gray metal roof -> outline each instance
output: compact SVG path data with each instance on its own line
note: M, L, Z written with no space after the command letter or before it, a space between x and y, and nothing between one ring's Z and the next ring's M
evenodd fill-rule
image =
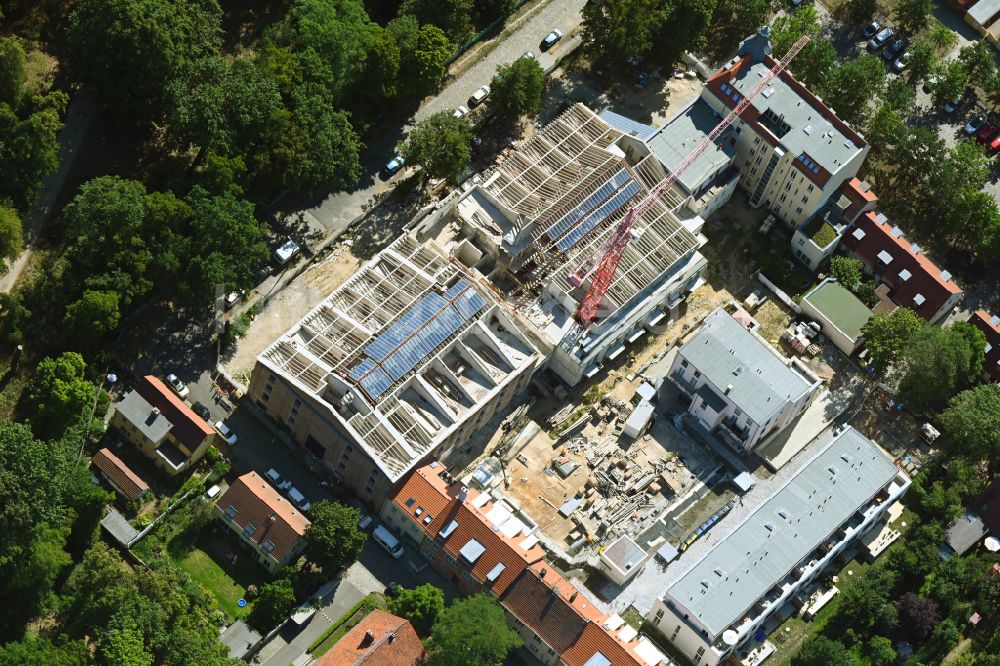
M659 130L655 127L638 122L627 117L614 112L609 109L605 109L598 114L598 117L614 128L627 135L633 136L641 141L646 141Z
M715 637L735 622L806 556L821 544L898 474L898 469L875 444L859 432L848 426L813 458L670 587L666 592L686 608Z
M805 151L813 162L819 164L830 172L835 173L862 149L822 115L811 99L800 94L779 77L750 103L760 112L770 109L789 125L789 130L782 136L778 137L782 146L796 157ZM741 71L732 85L744 96L769 69L765 64L759 63Z
M659 131L646 142L650 150L667 169L674 170L683 160L715 127L722 119L701 97L697 98L665 124ZM729 140L729 131L718 140L721 149L709 149L705 151L678 176L678 181L689 193L693 192L718 170L731 162L737 152Z
M986 527L980 517L971 511L968 511L954 519L947 529L946 534L946 540L948 544L957 554L962 555L967 551L982 537L986 534Z
M132 389L116 406L116 410L148 439L154 442L159 442L173 426L161 412L153 416L153 407L136 391Z
M985 25L992 16L1000 10L1000 0L981 0L971 6L968 10L968 14L978 25Z
M727 397L757 424L762 424L786 401L796 399L809 390L811 385L803 376L789 367L766 342L745 329L723 309L719 308L708 315L695 335L679 349L679 355L686 359L720 392L732 385Z

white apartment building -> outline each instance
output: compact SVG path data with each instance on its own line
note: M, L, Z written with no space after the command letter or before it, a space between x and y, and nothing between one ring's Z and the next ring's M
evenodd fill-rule
M816 577L840 554L869 530L908 489L910 480L877 445L853 428L846 427L783 485L678 577L654 603L647 617L680 653L699 666L715 666L731 655L740 660L751 647L750 642L769 617Z
M715 433L739 451L750 452L778 433L802 413L819 390L821 382L800 360L784 358L759 335L748 330L721 307L708 315L692 337L679 348L667 377L692 399L688 410L705 430Z

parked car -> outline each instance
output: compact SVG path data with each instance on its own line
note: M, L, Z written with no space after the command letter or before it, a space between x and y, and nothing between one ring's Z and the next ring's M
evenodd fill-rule
M299 245L293 240L290 239L273 252L273 259L279 266L283 266L289 262L301 249Z
M908 44L908 40L904 37L899 37L890 43L885 49L882 54L883 59L888 62L892 62L904 51Z
M987 153L992 156L1000 152L1000 133L997 133L992 139L987 147Z
M905 70L908 65L908 63L910 56L910 51L905 51L900 55L899 55L893 63L891 67L894 72L898 74Z
M869 40L867 47L869 51L877 51L887 44L895 36L895 30L890 27L886 27Z
M171 389L182 399L186 398L189 394L189 389L175 374L167 374L166 380Z
M236 445L237 441L237 436L221 419L214 424L215 429L225 440L230 445Z
M547 51L559 41L563 36L561 29L554 29L544 37L540 44L541 51Z
M212 485L206 492L203 497L207 500L211 500L220 494L222 488L218 485Z
M388 179L402 169L405 164L403 156L396 154L391 160L386 163L382 169L382 175L383 179Z
M308 501L300 491L293 486L289 485L288 490L288 496L290 501L303 512L308 512L311 507L311 502Z
M372 516L368 514L361 514L358 526L359 530L366 531L370 526L374 520Z
M993 123L987 123L976 132L976 141L982 144L986 144L998 133L998 126Z
M235 304L239 302L240 298L240 294L236 291L232 291L225 296L224 303L224 308L227 310L231 309Z
M882 29L881 23L877 20L874 20L866 26L863 31L863 36L866 40L870 39Z
M522 58L531 60L535 60L536 58L536 54L532 51L528 50L523 53L521 57Z
M469 109L464 106L459 105L454 111L452 115L456 118L463 118L469 113Z
M211 417L210 411L207 406L197 400L192 406L192 410L200 417L206 421L208 421Z
M935 89L939 82L938 76L933 75L926 78L922 84L922 88L925 93L931 93Z
M949 114L954 113L960 105L961 101L961 96L956 96L956 97L946 102L944 106L944 111Z
M967 135L977 134L980 129L987 124L988 118L987 114L983 113L979 113L967 122L963 129L964 133Z
M468 104L470 108L475 108L481 104L490 94L490 87L487 85L483 85L473 93L468 100Z
M292 482L286 479L274 468L269 468L264 476L279 490L286 490L292 486Z

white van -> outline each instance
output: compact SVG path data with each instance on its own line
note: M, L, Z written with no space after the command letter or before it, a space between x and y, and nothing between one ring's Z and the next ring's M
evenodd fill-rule
M379 524L375 528L372 534L375 541L381 545L393 558L398 559L402 557L405 551L397 538L387 529L383 525Z

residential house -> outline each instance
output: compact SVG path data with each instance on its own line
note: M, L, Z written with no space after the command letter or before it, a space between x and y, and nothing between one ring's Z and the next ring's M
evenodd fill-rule
M996 47L1000 42L1000 0L979 0L969 5L964 17L965 22L976 30L986 39Z
M322 656L314 662L314 666L418 666L424 663L427 655L424 647L411 624L407 620L376 608L349 631Z
M861 215L875 209L878 199L868 183L854 177L844 183L837 194L831 197L819 212L796 229L790 242L793 256L810 270L815 272L831 256L839 245L844 232Z
M977 500L951 522L946 530L945 541L940 548L941 556L947 559L955 555L962 556L990 531L996 536L1000 536L1000 480L994 480Z
M244 543L254 551L256 559L273 574L293 561L305 546L304 536L310 521L274 488L254 471L243 475L221 495L215 507L216 516Z
M983 367L984 371L991 377L994 382L1000 382L1000 316L993 315L983 309L972 314L968 321L982 331L986 337L986 352Z
M138 500L150 491L147 483L134 472L117 456L107 448L101 448L91 459L92 466L99 476L109 483L118 493L130 500Z
M743 660L760 639L769 619L801 590L809 586L841 554L853 546L907 490L911 480L897 468L890 457L869 439L849 426L844 428L781 486L698 559L686 567L658 598L646 616L681 654L698 666L715 666L730 657ZM670 566L684 565L682 560Z
M110 424L147 457L168 474L175 475L189 468L203 457L215 434L214 429L198 415L166 385L155 376L147 375L140 380L135 388L116 403Z
M853 227L843 236L843 246L867 267L867 271L882 282L878 294L896 306L910 308L933 325L939 323L961 299L963 292L948 271L939 268L924 252L920 246L907 240L899 227L892 225L884 215L869 211L856 219ZM876 314L884 308L875 307Z
M718 434L722 440L742 453L752 451L782 430L799 416L819 390L822 382L799 360L785 358L758 334L750 331L720 307L708 315L693 335L678 350L668 374L672 382L691 399L688 411L705 431Z
M839 350L849 355L854 353L863 342L862 328L875 313L850 291L831 278L827 278L804 295L799 303L803 314L807 315L819 323L823 332Z

